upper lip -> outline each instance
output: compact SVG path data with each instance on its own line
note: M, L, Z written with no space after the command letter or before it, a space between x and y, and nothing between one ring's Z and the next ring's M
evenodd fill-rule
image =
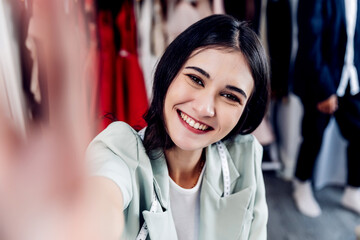
M214 129L214 128L210 126L211 125L205 123L201 121L200 121L187 113L184 112L178 109L177 110L178 114L179 113L181 112L185 114L189 117L192 118L192 119L200 124L202 124L208 127L207 131L208 130L210 130Z

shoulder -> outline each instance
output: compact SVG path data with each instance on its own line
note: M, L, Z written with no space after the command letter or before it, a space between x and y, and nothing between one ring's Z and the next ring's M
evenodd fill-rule
M236 150L244 152L251 152L255 153L262 154L263 149L261 145L258 141L255 136L251 134L246 134L248 135L238 135L232 138L227 140L224 142L229 151L236 151Z
M131 201L136 195L134 194L137 184L134 184L137 180L135 172L142 161L147 174L151 171L151 167L140 138L135 130L130 127L129 125L123 122L114 122L107 127L107 128L97 135L89 145L86 153L86 157L89 163L90 171L91 175L104 177L113 181L120 189L122 193L124 201L124 208L127 208ZM147 182L148 185L152 184L152 178L150 177Z
M115 140L132 138L136 136L137 136L137 132L130 126L127 123L119 121L117 121L112 123L105 129L96 136L94 140L100 140L111 141Z
M239 164L242 163L248 165L252 165L254 164L259 165L261 164L263 149L261 145L256 138L256 137L250 134L246 134L248 135L238 135L225 141L224 142L233 161Z
M104 130L97 135L90 144L88 148L88 152L94 152L94 151L98 152L111 150L115 154L119 156L137 156L140 149L144 151L143 147L142 142L136 131L131 127L127 124L123 122L118 121L112 123Z

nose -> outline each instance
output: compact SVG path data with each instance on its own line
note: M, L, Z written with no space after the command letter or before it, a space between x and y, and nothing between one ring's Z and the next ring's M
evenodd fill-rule
M213 97L209 94L204 93L195 97L195 98L192 105L193 105L193 110L201 117L214 117L215 115L215 102Z

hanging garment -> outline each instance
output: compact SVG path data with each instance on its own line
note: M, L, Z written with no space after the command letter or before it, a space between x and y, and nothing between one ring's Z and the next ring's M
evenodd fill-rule
M116 57L116 93L115 97L116 101L116 108L117 118L126 122L134 128L139 130L146 126L146 122L144 121L143 116L146 112L148 107L148 103L144 79L138 60L137 49L137 35L134 11L134 9L131 1L124 1L124 2L120 11L116 18L116 25L118 29L120 37L120 50ZM123 113L125 115L121 118Z
M222 0L213 0L213 13L216 14L225 14L224 3L224 1Z
M197 1L195 5L190 2L186 0L182 0L175 6L173 12L168 11L169 15L167 22L166 28L168 36L167 43L169 44L182 32L191 25L199 20L212 14L210 3L208 0Z
M42 46L37 46L39 43L37 34L38 32L36 24L38 24L38 18L33 16L39 11L39 9L36 3L25 1L18 9L20 19L18 29L19 34L18 39L21 55L20 61L21 65L21 72L22 86L25 98L27 113L29 120L34 123L38 123L41 119L46 118L44 109L46 105L41 99L46 99L45 84L43 84L44 78L43 74L39 71L45 67L39 63L40 54L41 50L38 49Z
M23 94L21 82L20 61L19 47L14 36L16 36L16 19L11 15L12 9L11 10L12 5L7 1L0 1L0 57L0 106L2 114L11 119L12 122L22 136L26 136L26 126L27 120L24 95Z
M152 0L153 10L152 17L153 17L152 21L151 44L151 53L155 55L158 58L162 55L166 48L166 33L165 29L166 23L165 21L164 10L160 0ZM147 0L150 2L151 0Z
M103 10L98 13L97 22L98 26L99 42L99 72L99 90L99 113L102 119L100 123L100 130L104 129L108 124L112 122L111 119L104 117L108 114L115 114L114 110L115 108L115 91L114 87L115 77L115 54L116 52L114 42L114 38L113 21L111 12ZM124 119L124 112L117 112L118 117Z
M29 27L28 36L25 43L29 51L30 51L33 62L31 77L30 90L33 95L36 102L39 103L41 102L41 95L39 79L39 64L37 54L36 42L34 38L35 38L34 33L34 20L32 17L30 20Z
M236 18L241 21L247 21L250 23L250 27L257 33L259 33L260 18L261 6L263 1L268 1L266 0L224 0L224 6L226 14L228 14Z
M139 12L138 16L136 17L137 21L137 25L139 41L139 58L145 80L146 87L148 99L151 99L153 73L157 62L159 57L163 52L165 48L165 34L163 31L163 24L164 24L161 12L161 5L159 0L155 0L155 3L151 0L144 0L140 7L140 2L136 2Z
M271 77L271 84L272 96L276 99L280 99L288 95L289 78L292 43L292 21L290 4L289 0L268 0L267 3L266 17L267 29L267 37L270 57Z

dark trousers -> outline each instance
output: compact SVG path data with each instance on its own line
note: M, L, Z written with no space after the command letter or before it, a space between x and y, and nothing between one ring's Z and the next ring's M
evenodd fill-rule
M348 141L347 154L347 184L356 187L360 187L360 93L352 97L347 89L345 96L339 98L339 108L335 113L335 117L343 137ZM302 125L302 131L303 141L300 148L295 174L296 177L300 180L305 181L312 178L315 162L321 147L324 131L329 122L331 115L324 114L318 111L315 103L303 101L304 109L304 113Z

